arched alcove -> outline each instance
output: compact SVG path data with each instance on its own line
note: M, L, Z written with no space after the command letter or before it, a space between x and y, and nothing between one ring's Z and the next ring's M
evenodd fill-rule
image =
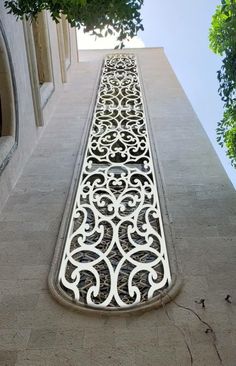
M63 34L64 42L65 60L66 70L70 65L71 61L71 57L70 40L69 25L67 20L65 16L66 15L62 15L61 19Z
M67 71L71 63L71 55L70 38L69 25L65 15L62 15L60 21L57 25L58 46L59 52L61 70L62 80L63 83L67 82Z
M32 33L34 53L35 65L36 70L37 74L36 76L36 80L40 89L41 108L45 108L44 107L51 96L54 90L54 82L52 61L50 41L48 27L47 11L42 11L32 23ZM32 59L30 62L34 62ZM28 56L31 58L31 55Z
M39 84L42 85L47 82L52 82L53 78L52 73L52 69L51 56L49 40L48 35L48 28L46 16L46 12L42 12L38 14L37 19L32 22L32 25L34 40L36 56L38 76Z
M10 159L11 156L17 145L18 136L17 109L17 101L16 88L12 62L9 48L7 43L7 39L1 21L0 24L0 174Z

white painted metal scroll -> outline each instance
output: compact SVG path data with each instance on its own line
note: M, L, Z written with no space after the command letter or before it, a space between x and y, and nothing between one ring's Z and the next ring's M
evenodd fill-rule
M158 196L141 92L136 60L135 56L131 54L113 54L106 57L103 68L100 85L86 152L72 212L58 276L58 283L62 292L74 302L80 304L98 308L116 309L134 306L152 299L169 286L171 279Z

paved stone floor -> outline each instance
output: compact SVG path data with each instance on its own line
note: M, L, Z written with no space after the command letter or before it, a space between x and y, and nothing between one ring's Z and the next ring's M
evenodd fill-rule
M94 53L85 54L72 79L65 87L64 93L38 145L35 149L2 212L0 218L0 366L168 366L219 366L236 366L236 196L192 110L160 50L150 50L151 55L147 57L144 51L139 51L144 86L153 134L153 138L159 157L177 258L182 271L184 285L176 299L177 303L190 308L214 329L214 333L204 333L207 327L190 311L182 308L173 302L164 307L138 315L116 317L112 316L91 316L71 311L55 301L48 290L47 279L76 157L89 108L100 61L98 54ZM194 301L205 298L205 309ZM227 294L232 295L232 303L227 303L224 299ZM190 353L193 359L191 364Z

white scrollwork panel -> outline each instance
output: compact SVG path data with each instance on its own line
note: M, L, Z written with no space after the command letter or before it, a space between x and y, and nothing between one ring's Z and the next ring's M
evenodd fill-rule
M58 279L61 290L76 303L94 307L119 309L143 303L153 298L170 285L171 279L154 172L137 67L135 55L130 54L114 54L106 57L103 68L99 90L87 148L66 238L65 247L61 261Z

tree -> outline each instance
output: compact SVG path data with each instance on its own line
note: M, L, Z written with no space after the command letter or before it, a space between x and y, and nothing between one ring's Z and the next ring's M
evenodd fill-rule
M232 165L236 168L236 0L221 0L221 4L216 9L215 13L212 18L211 26L209 35L210 47L213 52L222 56L223 56L221 69L217 73L217 77L219 81L219 94L224 104L224 112L222 120L218 123L217 132L217 140L220 145L225 147L227 151L227 154L231 160Z
M105 36L108 34L118 34L119 45L122 49L124 39L134 37L139 30L143 30L142 19L141 20L140 10L144 0L36 0L6 0L4 4L9 13L13 14L18 18L22 19L24 16L28 19L32 19L37 17L37 14L43 10L48 10L55 21L58 22L62 14L66 15L67 19L71 26L84 27L84 31L100 37Z

